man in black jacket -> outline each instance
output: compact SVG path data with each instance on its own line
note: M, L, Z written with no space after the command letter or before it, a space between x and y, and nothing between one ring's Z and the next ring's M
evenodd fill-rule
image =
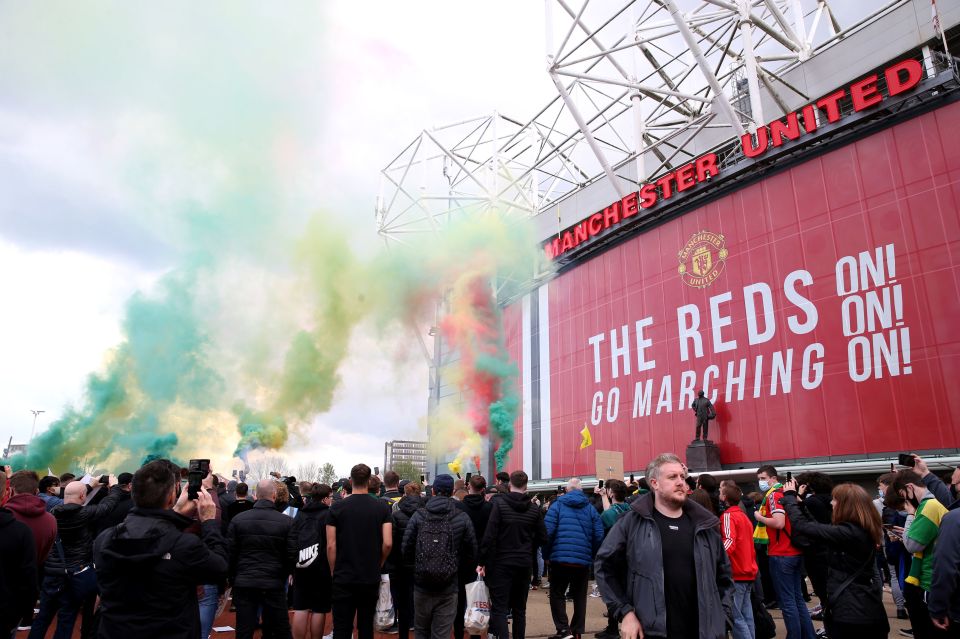
M403 537L403 556L414 563L414 604L416 637L446 638L450 635L457 610L458 580L462 565L470 566L476 555L476 540L473 526L468 516L459 509L451 497L454 486L454 479L446 473L435 477L432 489L433 498L411 518Z
M131 497L133 474L125 472L117 476L117 485L110 489L110 493L116 493L118 499L116 504L113 509L97 522L97 534L122 522L133 507L133 503Z
M467 485L469 494L465 496L461 502L457 502L458 507L465 512L472 522L476 538L480 543L484 536L492 507L490 503L485 499L486 487L486 479L480 474L472 475ZM465 585L473 581L477 577L472 566L462 572L459 579L458 610L454 623L454 636L458 638L463 637L464 627L464 615L466 611L466 600ZM479 639L479 635L471 635L471 639Z
M7 638L17 627L21 618L31 619L33 615L33 606L37 598L37 563L36 548L33 534L28 526L16 519L11 511L5 508L0 508L0 603L0 637Z
M490 590L491 604L490 633L501 639L509 639L510 632L507 626L507 610L512 612L514 639L525 639L525 612L531 576L531 558L537 547L545 545L548 541L541 510L531 502L531 495L526 494L528 478L525 472L517 470L510 475L508 492L491 501L492 509L480 550L477 573L485 577Z
M402 550L403 537L410 519L423 505L420 483L410 482L404 488L404 496L397 504L397 508L392 512L393 544L390 555L383 567L389 572L391 592L397 616L398 639L407 639L414 622L413 577L414 565L404 560Z
M87 494L87 486L79 481L73 481L65 487L63 504L53 509L52 513L57 520L59 544L55 545L47 559L44 569L45 575L41 589L39 612L31 627L30 639L43 639L56 614L57 620L57 636L69 637L81 607L85 612L84 625L93 630L89 618L92 613L96 595L95 582L90 591L78 597L75 593L75 589L66 587L65 571L79 575L88 571L94 572L92 552L94 537L94 526L113 509L119 499L117 492L111 493L97 505L84 505ZM116 479L111 476L108 481L111 486L116 485ZM85 638L88 633L81 633Z
M228 565L228 551L216 520L216 505L206 491L199 491L197 500L189 500L186 489L177 497L178 478L168 460L155 460L140 468L132 479L132 498L137 504L123 522L99 535L94 545L94 555L101 591L99 638L103 639L126 638L133 636L197 639L201 636L197 586L226 576ZM201 521L201 535L186 534L182 531L192 524L195 513Z
M233 586L233 601L237 611L237 638L252 639L257 622L257 610L262 607L264 633L280 639L290 639L291 635L285 590L286 583L295 563L297 550L289 536L293 520L275 509L276 485L272 479L264 479L258 483L256 491L257 500L252 509L238 515L232 519L228 529L230 553L230 573Z

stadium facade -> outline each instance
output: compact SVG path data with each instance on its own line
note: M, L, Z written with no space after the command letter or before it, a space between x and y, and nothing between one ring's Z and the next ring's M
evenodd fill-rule
M595 450L623 451L625 473L641 472L650 458L662 451L684 452L695 432L690 403L701 388L715 404L718 417L710 429L726 470L750 472L762 463L848 474L882 469L907 449L956 464L960 446L960 338L960 85L951 48L960 48L960 6L940 6L938 32L927 0L892 2L844 32L834 24L818 45L809 31L805 49L789 50L799 31L835 18L817 2L791 24L786 13L792 3L709 3L731 13L734 32L752 21L756 32L729 38L744 45L735 51L706 17L670 15L675 3L666 1L659 17L636 2L628 23L635 48L672 38L687 49L688 67L703 71L705 92L686 92L682 72L660 62L656 93L628 72L629 82L604 79L626 94L608 93L611 103L633 108L635 143L609 142L616 130L606 106L584 115L559 80L556 87L598 165L557 198L536 197L532 218L553 270L530 279L523 293L502 300L507 347L518 366L522 409L508 469L523 468L540 484L595 474ZM597 54L578 51L585 64L617 63L611 52L632 48L578 23L586 11L570 19ZM704 70L712 52L737 61L722 87ZM431 410L458 397L442 380L440 366L433 368ZM598 74L561 66L559 54L551 72L589 83ZM779 56L770 46L788 50L774 74L763 69ZM638 106L658 97L664 118ZM655 19L676 31L657 36ZM580 449L585 425L594 443ZM576 167L572 153L553 160ZM696 96L711 98L697 110ZM436 471L448 460L432 459Z

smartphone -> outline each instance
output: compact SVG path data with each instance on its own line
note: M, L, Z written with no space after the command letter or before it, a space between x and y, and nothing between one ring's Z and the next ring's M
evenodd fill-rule
M232 472L232 476L235 480L238 476L238 472L235 468Z
M564 488L562 484L558 484L556 490L557 494L563 494L564 492Z
M791 471L787 471L786 476L786 480L787 482L792 481L792 473Z
M209 474L210 459L190 459L188 467L188 499L197 499L201 484L204 478Z
M630 476L630 482L631 484L635 483L635 477L633 473L631 473Z
M898 454L898 463L902 466L913 468L916 462L915 458L910 454L904 453Z
M598 484L598 489L603 489L604 485L604 481L603 479L599 479Z
M465 480L465 482L469 483L471 479L472 475L472 473L471 472L467 472Z
M109 475L104 475L99 478L99 483L104 485L108 485L109 483Z
M374 469L374 475L380 476L380 471L379 467L375 466Z
M423 486L425 482L425 475L421 474L420 476L420 480L421 486Z

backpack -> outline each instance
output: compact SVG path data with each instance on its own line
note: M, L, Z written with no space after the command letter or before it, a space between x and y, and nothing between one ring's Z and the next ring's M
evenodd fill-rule
M455 511L444 515L429 514L420 525L416 542L414 578L416 582L428 588L439 588L447 586L457 576L459 565L458 557L454 546L453 519Z
M296 568L303 570L309 569L325 550L324 535L321 531L321 517L307 516L301 516L294 521L299 524L297 538L297 557Z

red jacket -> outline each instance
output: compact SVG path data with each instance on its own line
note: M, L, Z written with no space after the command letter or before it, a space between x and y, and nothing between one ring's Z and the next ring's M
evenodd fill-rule
M729 557L734 581L753 581L756 577L758 571L753 536L753 529L749 519L739 506L731 506L721 516L721 531L724 547Z
M17 494L9 499L4 506L13 513L14 517L28 526L33 534L37 553L37 566L42 567L54 544L57 534L57 526L56 519L46 511L46 503L35 495Z

